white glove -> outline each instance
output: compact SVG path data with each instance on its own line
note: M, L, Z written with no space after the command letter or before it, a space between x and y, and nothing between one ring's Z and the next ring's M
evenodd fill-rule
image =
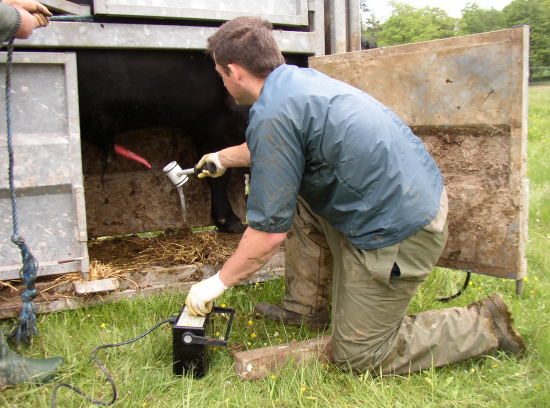
M224 293L229 288L222 283L219 277L219 271L217 274L192 286L187 296L185 304L191 316L199 315L204 316L212 310L213 301Z
M215 173L210 172L205 170L199 174L198 173L198 178L211 177L215 178L221 176L226 172L226 168L221 165L218 155L219 152L205 154L198 163L196 167L200 169L205 165L209 163L214 163L217 169Z

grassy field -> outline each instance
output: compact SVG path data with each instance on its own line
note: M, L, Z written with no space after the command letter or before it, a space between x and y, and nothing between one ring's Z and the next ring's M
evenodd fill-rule
M497 291L509 304L516 319L516 326L528 344L528 352L523 359L517 360L502 353L445 367L404 376L376 378L345 373L332 366L314 364L296 369L287 369L265 380L253 382L241 382L232 370L233 359L225 348L215 348L212 353L210 370L205 378L196 380L187 377L177 378L172 375L171 329L167 324L133 344L100 351L96 354L112 375L117 386L119 396L114 406L129 407L396 407L550 407L550 94L550 88L530 88L529 138L528 146L529 160L528 174L531 181L530 214L530 236L528 246L529 275L525 282L524 296L515 296L515 282L476 275L464 295L446 304L437 303L436 297L454 293L464 280L463 273L437 269L411 303L410 313L451 306L463 306ZM185 294L173 294L66 312L39 316L38 325L41 335L30 348L18 350L22 355L39 358L61 354L67 361L59 380L73 384L97 399L108 402L112 396L110 386L90 357L91 350L98 345L120 342L136 337L167 317L178 313L185 298ZM258 301L279 302L284 289L282 279L265 284L233 288L219 302L238 310L230 340L246 349L310 338L319 334L308 330L269 323L254 317L253 308ZM0 393L0 405L7 407L49 407L54 384L41 387L24 385ZM65 387L58 392L57 407L89 407L94 405ZM217 330L223 332L223 318L216 318Z

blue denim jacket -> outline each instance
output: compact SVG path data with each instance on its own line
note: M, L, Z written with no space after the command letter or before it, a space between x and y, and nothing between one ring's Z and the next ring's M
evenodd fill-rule
M443 184L441 172L423 144L395 113L364 92L314 70L282 65L272 72L267 78L259 98L250 110L250 121L246 136L251 155L251 180L247 209L249 224L254 229L269 232L285 232L290 229L298 195L302 196L314 212L324 218L335 228L345 234L355 247L362 249L382 248L401 241L425 227L438 213Z

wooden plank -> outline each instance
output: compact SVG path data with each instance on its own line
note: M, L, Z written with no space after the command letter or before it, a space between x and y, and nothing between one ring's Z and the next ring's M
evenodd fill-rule
M237 375L243 380L254 380L267 378L271 374L275 373L285 368L293 367L297 365L315 361L323 363L329 363L333 362L331 339L330 335L324 336L300 342L290 342L275 346L261 348L247 351L239 352L234 355L235 361L234 369Z
M128 274L128 279L122 279L119 284L122 291L109 293L105 295L91 294L84 298L65 298L60 300L50 301L42 294L43 301L35 298L34 305L35 313L45 313L76 309L89 306L94 306L126 299L133 299L139 297L147 297L162 293L187 293L192 285L197 282L177 282L185 277L192 275L197 269L197 265L183 265L172 268L153 268ZM279 252L261 269L252 276L239 285L265 282L284 276L284 252ZM5 306L0 306L0 319L15 318L19 316L21 309L21 301L17 299L17 303L11 302ZM45 283L37 283L36 288L40 293L49 285ZM17 289L20 293L24 290L24 286Z
M74 289L77 294L88 294L93 293L113 291L119 288L119 283L117 278L109 278L105 279L90 281L77 280L73 281Z

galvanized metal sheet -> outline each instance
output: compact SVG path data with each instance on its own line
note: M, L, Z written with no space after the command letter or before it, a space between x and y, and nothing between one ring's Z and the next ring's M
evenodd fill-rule
M91 7L88 5L80 5L73 2L68 1L64 0L41 0L40 2L46 6L50 11L56 11L62 13L78 15L91 15Z
M49 26L35 31L28 40L16 40L14 45L18 48L70 48L106 48L129 49L169 49L202 50L206 49L207 39L218 29L214 27L206 27L163 25L67 22L51 22ZM306 54L314 55L320 48L316 32L281 31L277 30L274 35L282 52Z
M12 110L15 184L20 236L24 238L31 251L39 263L39 276L82 270L88 272L88 258L86 245L85 212L82 197L77 200L77 195L82 196L82 174L81 168L75 55L62 53L15 53L13 61L11 104ZM18 278L21 265L20 249L10 241L13 233L12 210L9 187L7 146L4 142L0 149L0 280ZM6 123L5 99L0 100L0 122ZM0 65L0 77L5 77L5 63ZM3 141L7 138L6 127L0 130ZM65 260L81 258L73 262L58 264L58 260ZM0 60L6 61L6 53L0 53Z
M172 0L142 0L131 3L126 0L94 0L94 13L113 16L132 16L153 17L226 21L244 15L258 15L276 24L307 26L308 22L308 13L307 0L259 0L255 1L243 0L194 0L190 1Z
M517 27L508 30L400 46L375 49L352 53L310 58L310 66L367 92L395 111L423 141L443 172L450 199L450 236L438 265L506 278L521 279L526 275L525 247L528 224L528 181L526 175L527 102L529 27Z

